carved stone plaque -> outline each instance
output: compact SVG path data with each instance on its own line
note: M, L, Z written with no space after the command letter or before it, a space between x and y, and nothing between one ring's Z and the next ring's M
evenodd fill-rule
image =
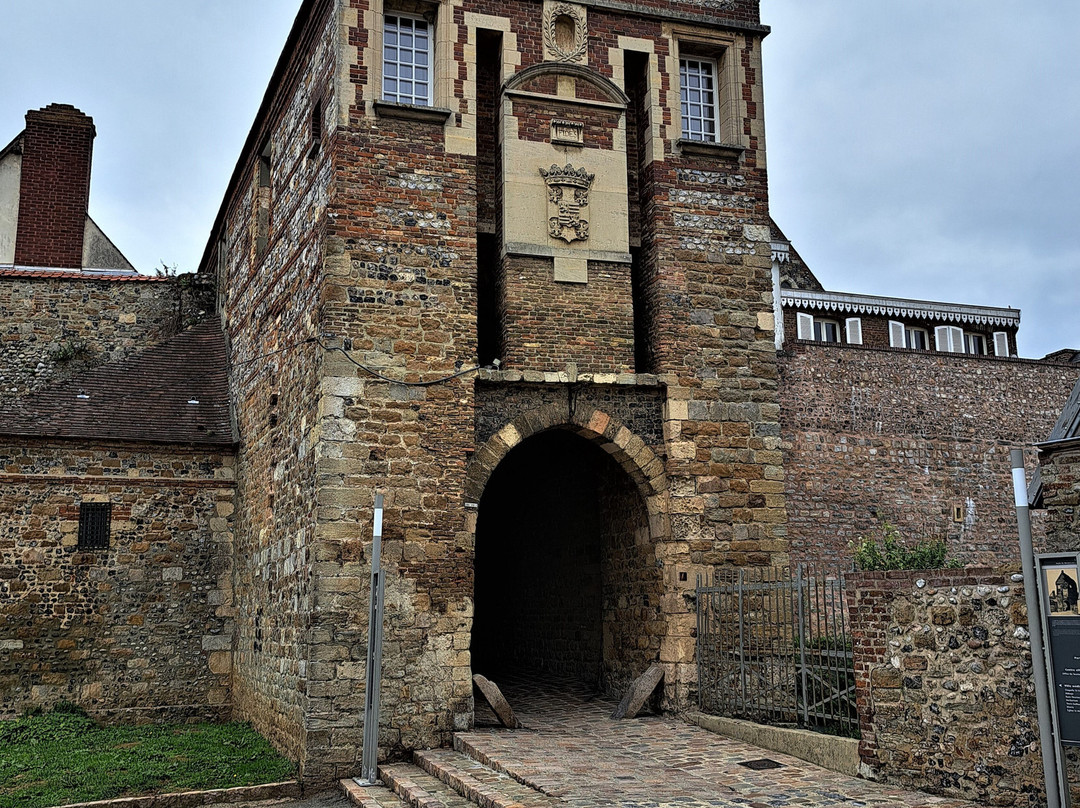
M538 169L548 186L549 212L548 231L550 237L563 240L568 243L587 240L589 236L589 222L584 218L589 202L589 194L595 175L582 168L575 169L569 164L562 167L553 164L549 169Z
M553 119L551 122L551 142L556 145L570 145L579 146L583 145L584 125L580 122L572 121L561 119Z
M588 42L586 13L583 7L564 2L545 3L543 24L544 32L545 58L555 61L577 63L584 62L587 54Z

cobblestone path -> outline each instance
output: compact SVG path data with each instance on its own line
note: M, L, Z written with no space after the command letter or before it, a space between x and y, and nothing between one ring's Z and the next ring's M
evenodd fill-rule
M514 732L488 725L456 736L459 750L577 808L783 808L831 806L854 808L974 808L974 804L884 786L832 772L802 761L717 735L670 717L642 717L621 722L609 718L615 703L600 699L591 699L580 689L573 691L564 684L549 686L532 682L526 691L512 684L504 689L526 728ZM738 763L766 757L783 765L779 769L753 771Z

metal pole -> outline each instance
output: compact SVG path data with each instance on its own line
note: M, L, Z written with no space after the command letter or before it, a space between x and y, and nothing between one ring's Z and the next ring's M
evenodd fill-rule
M381 682L381 665L383 637L384 585L381 567L381 548L384 498L382 494L376 494L375 501L372 554L371 559L371 592L369 617L365 704L361 776L355 780L359 785L373 785L378 783L378 769L377 765L379 709Z
M804 595L803 589L804 585L804 566L801 562L797 567L797 582L798 600L797 609L799 653L799 667L800 671L802 699L803 727L809 727L809 694L807 688L806 653L805 620ZM796 705L798 709L798 700Z
M1040 610L1031 529L1026 476L1022 449L1012 449L1011 454L1013 486L1019 530L1019 535L1033 667L1036 693L1043 768L1048 808L1062 808L1062 783L1059 777L1059 747L1053 733L1048 679L1045 661L1041 626L1039 618Z
M746 709L747 694L746 685L745 652L745 642L743 606L743 590L744 572L743 568L739 568L738 573L738 602L739 624L739 655L742 709Z

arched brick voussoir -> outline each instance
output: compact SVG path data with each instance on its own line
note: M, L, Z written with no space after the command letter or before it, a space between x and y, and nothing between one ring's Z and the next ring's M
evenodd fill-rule
M668 489L664 462L642 439L616 418L607 413L589 406L579 407L569 416L564 406L548 405L525 413L506 424L475 452L466 471L465 492L466 501L478 503L490 477L506 454L529 437L553 429L568 429L597 444L608 453L635 482L646 500L659 495Z

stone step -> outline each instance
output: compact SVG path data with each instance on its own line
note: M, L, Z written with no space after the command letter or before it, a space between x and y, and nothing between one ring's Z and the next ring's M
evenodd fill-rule
M481 808L549 808L560 805L560 801L519 782L506 773L494 770L473 758L449 748L414 752L414 761L427 772L446 784Z
M339 781L345 794L352 803L360 808L405 808L407 804L400 799L392 790L383 786L361 786L352 778Z
M475 804L448 785L418 766L411 764L389 764L379 767L380 778L397 796L411 808L475 808Z

